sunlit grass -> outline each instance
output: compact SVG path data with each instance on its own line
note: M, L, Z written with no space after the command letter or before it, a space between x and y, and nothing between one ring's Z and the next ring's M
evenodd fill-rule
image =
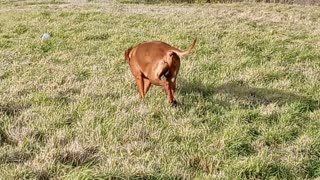
M319 108L320 88L320 8L315 6L272 5L264 4L169 5L120 4L115 2L99 3L81 3L57 1L31 1L17 2L1 1L0 12L0 173L4 179L25 178L53 178L64 179L121 177L126 178L171 179L253 178L258 179L271 178L282 179L319 177L320 173L320 112ZM161 40L183 49L187 48L196 36L198 40L196 47L191 54L181 58L181 68L177 84L177 99L180 105L174 108L169 105L162 88L153 86L144 100L139 99L134 80L124 59L124 50L142 41ZM40 38L46 31L52 36L45 39Z

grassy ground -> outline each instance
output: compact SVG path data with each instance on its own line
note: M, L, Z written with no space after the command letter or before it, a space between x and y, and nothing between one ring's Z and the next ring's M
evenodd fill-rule
M320 105L320 7L264 4L172 5L119 4L115 2L97 3L50 1L2 1L0 6L0 179L35 178L39 179L118 178L173 179L207 178L234 179L244 178L257 179L271 178L280 179L296 178L300 179L320 177ZM180 105L175 108L169 106L162 88L153 86L143 101L139 99L134 80L124 60L124 50L140 41L151 40L162 40L183 49L190 45L194 37L198 37L198 42L192 54L183 57L179 76L177 97ZM41 34L45 32L50 32L52 36L42 41Z

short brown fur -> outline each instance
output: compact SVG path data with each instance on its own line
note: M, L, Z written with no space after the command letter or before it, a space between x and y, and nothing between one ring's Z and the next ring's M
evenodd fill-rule
M176 104L175 92L176 88L176 80L180 66L180 58L179 56L187 54L191 52L195 45L197 39L195 39L192 44L190 48L184 51L177 48L173 47L166 43L159 41L143 42L135 46L130 48L125 51L125 58L135 79L137 84L140 97L143 98L149 89L151 84L163 87L166 93L169 102L175 104ZM161 79L162 76L166 76L165 80Z

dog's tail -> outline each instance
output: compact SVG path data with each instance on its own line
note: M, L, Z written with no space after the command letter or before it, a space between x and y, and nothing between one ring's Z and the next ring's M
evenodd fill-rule
M192 44L187 50L183 51L179 49L175 48L172 50L170 50L170 52L174 52L175 53L179 56L185 55L191 52L191 51L195 46L197 39L194 39L193 43Z

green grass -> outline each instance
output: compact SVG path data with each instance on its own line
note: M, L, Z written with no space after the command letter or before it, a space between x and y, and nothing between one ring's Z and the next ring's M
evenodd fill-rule
M320 41L320 7L288 5L254 4L180 5L164 5L122 4L115 2L99 3L95 2L83 3L56 1L0 1L0 179L103 179L107 178L158 179L243 179L311 179L320 177ZM190 55L184 56L177 82L177 98L180 103L176 108L169 106L162 88L153 86L144 100L139 99L134 80L124 59L124 50L142 41L161 40L183 49L187 48L196 36L198 40L196 47ZM50 32L51 38L40 39L43 32Z

